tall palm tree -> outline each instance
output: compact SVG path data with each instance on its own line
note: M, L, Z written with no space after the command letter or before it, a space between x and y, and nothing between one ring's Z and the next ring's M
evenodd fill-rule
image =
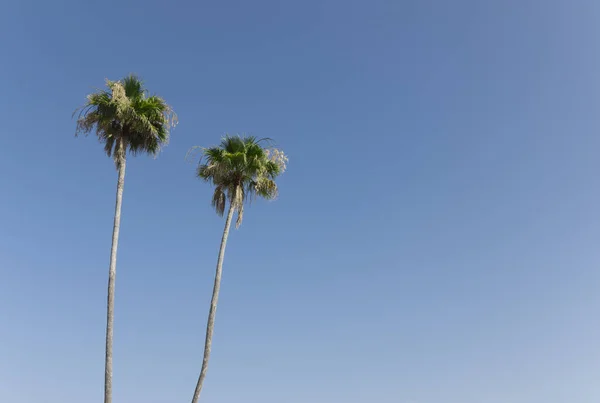
M208 318L203 360L201 370L193 396L192 403L197 403L207 371L212 342L213 331L221 280L224 255L228 236L233 215L237 212L236 229L240 226L243 218L244 208L244 203L257 196L267 199L275 199L278 193L278 189L274 179L286 170L287 158L282 151L272 148L264 148L259 140L254 137L227 136L222 139L220 146L202 149L202 156L197 171L197 176L214 186L212 205L219 216L223 216L228 201L229 205L227 214L218 257L211 303Z
M112 403L112 357L116 264L126 163L127 151L131 154L146 153L156 156L169 139L169 131L176 123L177 119L171 107L160 97L154 95L150 96L139 78L132 74L119 81L106 81L107 89L100 90L87 96L87 102L74 113L79 112L77 119L76 135L88 135L94 131L100 142L104 144L104 150L108 156L113 158L118 172L118 177L108 283L105 364L105 380L104 403Z

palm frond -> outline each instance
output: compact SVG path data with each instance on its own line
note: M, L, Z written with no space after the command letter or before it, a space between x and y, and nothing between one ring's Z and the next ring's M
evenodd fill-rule
M122 85L125 92L126 96L132 100L145 97L146 91L143 86L143 82L140 78L133 74L131 74L122 79Z
M278 189L275 181L266 177L261 177L255 182L255 186L254 188L257 195L268 200L272 200L277 198L278 193Z
M136 75L130 75L119 81L106 80L106 89L100 90L89 95L85 104L74 112L77 116L76 135L87 135L94 132L100 141L104 143L104 149L108 156L112 156L118 165L120 157L116 155L116 147L122 145L125 150L132 154L145 153L155 156L168 143L170 131L177 123L177 116L169 105L161 98L157 96L148 96L141 80Z
M217 186L214 191L212 201L212 205L215 209L218 215L222 217L223 216L226 204L226 198L224 190L222 186Z
M287 158L282 151L271 148L264 148L260 143L267 140L249 136L244 137L227 135L221 139L220 145L207 148L192 148L188 155L193 151L200 149L201 154L196 173L199 178L214 185L213 206L223 206L222 210L217 209L217 213L222 215L224 210L224 204L227 200L238 214L236 228L241 225L244 213L244 204L251 201L256 196L271 200L276 198L278 194L278 189L274 179L286 169Z

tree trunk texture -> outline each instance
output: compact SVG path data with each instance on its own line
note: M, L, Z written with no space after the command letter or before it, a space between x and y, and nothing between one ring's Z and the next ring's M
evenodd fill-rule
M202 366L192 401L192 403L198 403L204 380L206 376L211 349L212 339L213 334L215 317L217 306L221 281L223 260L232 218L235 210L231 202L226 220L223 234L219 252L211 302L208 318L205 343L204 353Z
M114 305L117 253L120 226L122 199L123 195L126 163L126 159L124 153L118 168L118 178L116 198L111 251L110 260L107 299L107 315L106 338L105 363L105 380L104 403L112 403L112 368Z

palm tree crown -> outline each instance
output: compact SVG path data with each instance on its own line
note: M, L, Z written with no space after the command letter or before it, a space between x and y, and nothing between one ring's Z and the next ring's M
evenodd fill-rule
M243 210L245 201L257 196L267 199L277 198L278 189L274 179L286 169L287 157L280 150L273 148L265 148L260 144L267 139L259 140L252 136L241 137L226 135L218 146L202 149L202 157L197 170L197 176L202 179L213 184L215 188L212 200L212 204L218 215L223 216L227 199L238 214L236 228L241 224L243 217Z
M160 97L155 95L149 96L140 79L134 75L130 75L120 81L106 81L107 89L96 92L88 95L86 103L75 112L79 112L77 122L76 135L82 134L86 135L95 130L97 137L104 145L104 149L108 156L114 157L115 163L119 166L127 150L134 155L141 152L157 155L161 147L169 141L169 129L177 124L177 117L170 106Z

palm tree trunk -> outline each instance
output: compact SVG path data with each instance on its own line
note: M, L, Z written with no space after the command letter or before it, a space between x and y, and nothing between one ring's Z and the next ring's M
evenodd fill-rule
M111 251L110 260L107 299L107 315L106 338L105 363L105 380L104 403L112 403L112 365L114 306L114 301L118 240L119 236L121 212L122 200L124 185L126 162L124 151L118 166L118 178L116 198Z
M206 333L204 353L202 367L192 401L192 403L198 403L199 398L203 383L207 372L209 359L211 350L212 338L214 327L215 316L216 312L222 274L222 267L226 245L231 223L235 208L231 202L226 220L219 253L210 308L208 318Z

